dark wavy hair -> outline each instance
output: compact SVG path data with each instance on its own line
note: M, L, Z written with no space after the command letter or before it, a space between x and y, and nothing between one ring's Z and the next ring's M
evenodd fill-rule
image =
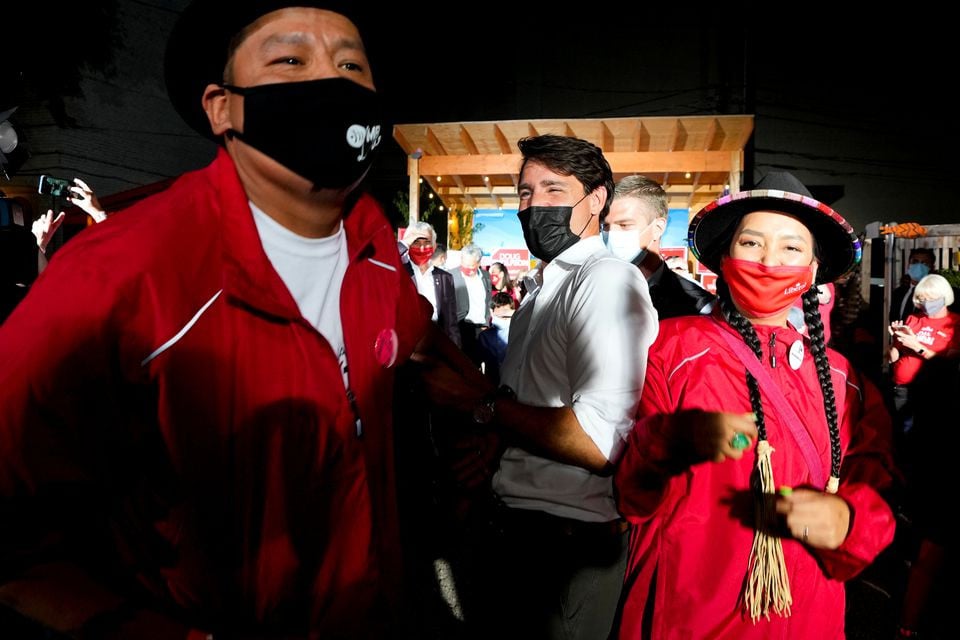
M521 174L528 161L534 160L560 175L575 177L583 185L585 195L602 186L606 189L607 196L602 210L599 216L601 220L607 213L614 194L614 182L611 167L599 147L585 140L570 137L548 134L539 136L522 138L517 144L524 159L520 169Z

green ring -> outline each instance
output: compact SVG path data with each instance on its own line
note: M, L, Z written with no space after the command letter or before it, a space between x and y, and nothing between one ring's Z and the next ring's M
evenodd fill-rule
M731 447L737 450L741 450L745 449L750 446L750 440L745 434L737 432L730 442Z

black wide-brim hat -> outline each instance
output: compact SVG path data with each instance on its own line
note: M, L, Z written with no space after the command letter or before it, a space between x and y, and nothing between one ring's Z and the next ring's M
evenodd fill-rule
M845 274L861 260L862 245L856 233L843 217L829 206L812 198L808 190L791 173L770 173L757 185L757 189L724 196L706 205L692 220L688 229L688 244L697 259L714 272L720 273L721 258L727 254L735 229L743 216L749 213L760 211L780 212L794 216L810 230L816 245L816 256L818 260L817 283L831 282Z
M209 84L223 83L223 74L231 42L235 36L262 16L277 10L292 7L307 7L327 10L341 14L351 20L364 37L364 27L360 2L341 1L313 2L309 0L195 0L182 12L171 33L167 46L164 64L165 81L169 97L175 109L190 126L202 135L212 140L219 139L212 132L201 102L204 91Z

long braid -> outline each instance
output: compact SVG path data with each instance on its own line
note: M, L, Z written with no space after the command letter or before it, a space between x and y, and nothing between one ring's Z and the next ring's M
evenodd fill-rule
M745 342L760 360L762 360L762 345L751 323L741 315L732 302L728 288L722 279L717 279L717 293L721 312L726 322L742 336ZM757 381L751 373L747 370L746 379L752 408L757 417L756 424L760 440L767 440L764 415L759 385Z
M775 516L772 497L776 491L771 458L774 450L768 443L759 384L750 371L745 372L752 407L757 418L758 442L756 448L756 473L752 476L755 504L755 532L749 558L743 593L743 607L754 623L762 616L769 619L771 610L782 616L789 616L792 599L781 539L769 533L769 522ZM762 346L752 324L740 314L731 300L729 290L723 280L719 279L717 283L720 308L723 317L740 335L758 358L762 360Z
M810 350L813 357L823 396L824 407L829 431L831 447L831 467L830 476L826 490L830 493L834 493L838 490L841 461L841 449L835 393L830 370L826 347L824 343L824 329L820 313L816 287L812 287L802 297L804 312L804 317L810 340Z

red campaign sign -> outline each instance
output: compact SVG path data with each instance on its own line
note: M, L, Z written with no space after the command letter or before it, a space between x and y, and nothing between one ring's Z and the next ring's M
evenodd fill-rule
M530 263L530 255L528 249L513 248L515 249L499 249L494 252L491 257L491 262L500 262L505 266L510 274L511 279L514 279L519 272L524 269L529 269Z
M717 290L716 287L717 275L711 272L701 274L701 283L705 289L711 293L716 294Z
M661 247L659 251L661 258L665 260L669 257L676 256L681 258L685 263L687 260L687 247Z

